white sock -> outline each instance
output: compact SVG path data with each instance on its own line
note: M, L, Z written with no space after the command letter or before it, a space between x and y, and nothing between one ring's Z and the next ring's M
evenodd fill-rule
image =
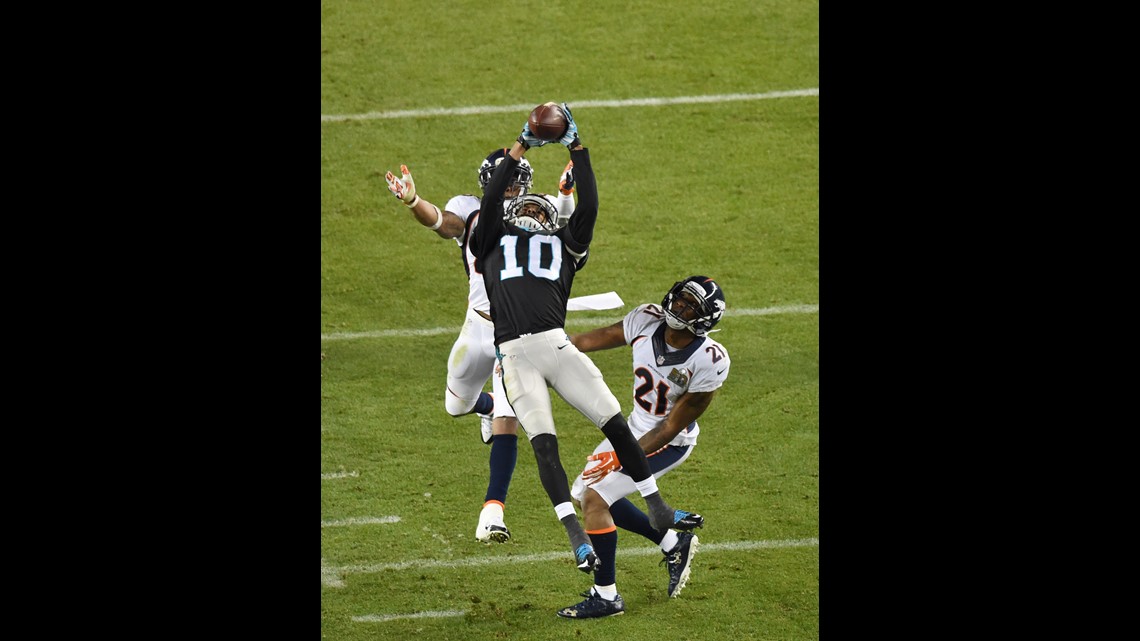
M659 545L663 552L668 552L675 547L679 540L679 538L675 531L671 530L667 530L664 537Z
M615 600L618 594L615 583L608 586L602 586L594 585L595 592L605 599L609 601Z
M641 481L635 482L636 487L642 497L658 492L658 487L656 482L656 478L651 474L649 477Z
M553 507L556 513L556 517L560 520L571 515L576 515L575 508L571 502L564 502Z

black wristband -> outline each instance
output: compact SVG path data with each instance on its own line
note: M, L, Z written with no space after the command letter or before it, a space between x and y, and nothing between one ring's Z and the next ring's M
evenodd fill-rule
M521 133L517 139L517 142L522 145L525 150L529 150L530 146L527 143Z

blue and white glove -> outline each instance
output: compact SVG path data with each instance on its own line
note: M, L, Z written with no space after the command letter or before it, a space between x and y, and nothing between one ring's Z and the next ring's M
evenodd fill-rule
M530 130L529 125L529 119L524 125L524 126L520 135L517 140L524 148L528 149L532 147L539 147L549 143L550 141L543 140L534 135Z
M579 145L580 141L578 135L578 127L572 116L570 109L567 103L563 102L560 106L565 116L567 123L567 128L565 134L557 141L561 144L565 145L569 149Z

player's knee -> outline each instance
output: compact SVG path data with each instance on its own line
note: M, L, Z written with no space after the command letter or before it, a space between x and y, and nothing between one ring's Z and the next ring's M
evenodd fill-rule
M556 435L556 432L551 415L536 411L525 413L527 420L527 424L525 430L529 438L533 440L535 436L545 434ZM518 425L522 422L516 418Z
M530 439L536 458L541 462L546 462L553 461L558 459L558 448L557 439L553 435L544 433L536 435Z
M628 424L623 416L620 412L613 415L600 426L601 431L612 441L617 440L624 441L627 435L632 438Z
M582 514L586 514L608 510L608 506L603 498L592 488L588 488L584 493L581 503Z
M449 392L445 392L445 408L448 414L454 417L464 416L468 414L474 409L475 403L475 399L460 399Z
M595 404L595 411L597 416L602 417L609 417L599 423L597 427L601 428L615 417L621 417L621 408L619 403L616 398L612 393L599 396Z

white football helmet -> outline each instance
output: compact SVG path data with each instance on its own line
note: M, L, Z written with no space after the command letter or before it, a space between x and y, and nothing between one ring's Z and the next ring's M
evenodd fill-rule
M559 229L557 207L543 194L525 194L511 200L507 206L504 215L504 220L508 223L531 232L552 233Z

